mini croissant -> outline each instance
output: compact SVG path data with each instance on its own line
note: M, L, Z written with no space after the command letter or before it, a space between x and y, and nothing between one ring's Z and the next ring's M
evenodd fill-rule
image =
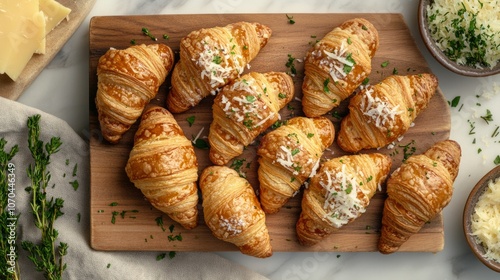
M419 113L426 108L430 100L435 93L438 85L436 76L429 74L418 74L416 75L400 76L396 75L390 76L374 86L369 86L364 89L351 98L349 105L349 114L342 119L337 141L340 148L345 151L355 153L363 149L378 148L382 147L394 141L408 130Z
M275 213L294 195L298 192L301 186L308 178L313 176L319 166L323 151L333 143L335 133L333 125L331 121L324 117L311 118L301 117L296 117L291 119L284 125L266 134L261 140L257 153L259 156L258 163L259 161L258 175L260 186L260 200L262 207L266 213Z
M351 222L364 213L377 189L385 180L391 168L391 160L389 156L377 153L367 154L348 155L331 159L323 164L318 172L311 180L309 186L305 189L302 201L302 211L296 226L299 243L306 246L311 246L317 243L346 224Z
M198 165L194 149L191 143L185 136L182 130L170 112L163 108L153 105L144 112L138 129L135 135L134 142L125 170L129 178L151 204L187 229L191 229L197 226L198 211L197 209L198 199L197 181L198 177Z
M461 148L457 142L450 140L445 140L434 145L423 154L411 156L396 170L392 173L387 181L387 198L384 204L382 220L381 236L378 243L378 248L381 253L388 254L395 252L414 234L418 232L426 222L431 220L447 206L452 197L454 181L458 173L461 155Z
M303 110L306 116L311 117L321 116L340 104L340 102L350 96L356 88L360 86L365 78L371 73L371 60L379 46L378 32L370 22L362 18L356 18L347 21L337 27L327 34L308 51L304 62L305 72L305 77L302 86L302 90L303 94L302 101Z
M202 193L204 217L206 223L212 232L214 236L221 240L235 244L242 253L253 256L263 258L271 256L272 252L269 233L265 221L265 214L261 208L258 200L252 187L247 180L243 178L234 170L225 166L211 166L204 169L200 177L200 188Z
M161 44L143 45L135 45L123 50L110 49L100 58L97 67L98 87L95 101L98 112L98 117L103 137L111 143L118 143L122 136L141 115L145 107L157 94L159 88L165 80L174 63L174 53L168 46Z
M252 143L256 137L280 119L279 110L292 100L294 93L294 85L291 77L285 73L281 72L276 72L262 73L252 72L242 76L232 83L224 87L222 91L216 97L213 104L213 120L210 127L208 138L210 145L210 151L209 156L211 161L217 165L223 165L229 162L233 158L243 153L244 147Z
M215 27L193 31L180 41L180 59L174 68L172 76L172 88L167 97L167 108L174 113L183 112L198 104L202 99L211 94L216 94L221 88L241 75L248 63L256 57L259 52L267 43L272 33L270 28L259 23L240 22L221 27Z

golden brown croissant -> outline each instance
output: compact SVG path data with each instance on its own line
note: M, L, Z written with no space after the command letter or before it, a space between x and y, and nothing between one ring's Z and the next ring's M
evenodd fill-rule
M294 85L291 77L285 73L279 72L260 73L252 72L242 76L232 83L224 87L215 99L213 106L213 120L210 127L208 138L210 145L210 160L217 165L223 165L233 158L241 154L245 146L249 145L259 134L263 132L280 118L279 110L292 100L294 93Z
M232 81L241 75L249 62L256 57L259 52L266 44L271 35L271 29L259 23L239 22L222 27L216 27L194 31L181 40L180 47L180 59L174 68L172 75L172 88L167 97L167 108L174 113L183 112L198 104L201 100L210 94L216 94L220 88Z
M425 223L433 219L448 204L452 197L454 181L458 173L461 155L461 148L457 142L450 140L445 140L434 145L423 154L411 156L396 170L392 173L387 181L387 198L384 203L382 221L381 236L378 243L378 248L381 253L388 254L397 251L408 238L419 231Z
M97 68L98 84L98 88L95 101L98 112L98 116L103 137L111 143L116 143L120 140L122 136L141 115L146 105L152 99L156 96L159 88L172 68L174 61L173 51L168 46L161 44L153 44L151 45L135 45L123 50L111 49L106 52L99 60Z
M265 214L261 208L258 200L252 187L248 181L240 176L235 170L225 166L211 166L204 169L200 177L200 188L202 193L204 217L206 223L216 238L236 245L242 253L261 258L272 256L272 250L269 233L265 221Z
M389 156L377 153L367 154L349 155L331 159L324 163L318 172L311 180L309 186L305 189L302 202L302 211L296 226L299 243L306 246L314 245L330 234L344 225L352 221L364 213L372 197L388 175L391 167L391 160Z
M350 152L357 152L363 149L376 148L382 147L394 141L408 130L419 113L428 106L429 101L436 91L438 84L436 76L429 74L420 74L416 75L400 76L394 75L386 78L376 85L367 87L351 98L349 105L349 114L342 119L341 125L337 140L339 147L345 151Z
M259 156L258 163L259 161L258 175L260 186L260 200L263 210L267 213L275 213L294 195L299 191L301 185L310 177L314 176L319 165L324 150L331 145L334 139L334 128L332 122L324 117L311 118L301 117L296 117L287 121L286 125L284 125L266 134L261 140L257 153Z
M378 33L374 26L368 20L361 18L356 18L348 21L335 28L311 48L306 55L304 67L305 67L305 77L302 86L302 90L303 94L302 101L303 110L306 116L311 117L321 116L340 104L340 102L350 96L356 88L360 86L365 78L371 73L371 60L379 46Z
M145 110L134 139L134 145L130 153L125 170L129 178L154 207L167 214L171 218L187 229L191 229L197 226L198 202L197 180L198 176L198 165L194 149L191 143L185 136L182 130L170 112L163 108L157 106L153 106Z

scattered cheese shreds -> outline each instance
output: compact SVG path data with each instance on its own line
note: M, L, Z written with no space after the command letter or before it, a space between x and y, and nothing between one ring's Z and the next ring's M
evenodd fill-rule
M485 191L480 197L474 209L474 213L472 217L472 235L476 237L483 245L485 249L485 258L500 262L500 180L498 177L495 181L491 180L489 181L488 186Z
M467 65L479 68L487 67L494 68L500 59L500 22L499 15L500 7L497 0L435 0L431 5L427 6L427 17L429 24L429 29L431 36L435 41L438 47L451 59L462 65Z

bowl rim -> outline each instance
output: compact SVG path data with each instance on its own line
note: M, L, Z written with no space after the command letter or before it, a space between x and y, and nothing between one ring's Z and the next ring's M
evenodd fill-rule
M484 77L494 75L500 73L500 60L497 64L493 69L483 68L484 69L473 68L468 66L460 65L448 58L438 47L435 42L432 38L429 31L427 21L427 6L433 2L433 0L420 0L418 8L418 24L421 37L424 42L424 44L434 58L442 65L449 70L453 72L464 76L475 77Z
M471 223L474 207L478 199L484 192L487 186L489 181L495 179L500 178L500 164L492 169L481 178L476 184L471 191L467 199L464 207L463 216L463 231L467 242L471 250L478 259L485 265L496 272L500 272L500 263L493 260L488 260L483 256L484 250L482 246L478 244L476 238L471 235Z

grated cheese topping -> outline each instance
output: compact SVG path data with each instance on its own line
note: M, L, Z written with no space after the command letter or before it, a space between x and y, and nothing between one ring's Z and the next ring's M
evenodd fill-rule
M389 129L393 127L396 116L403 112L399 110L399 104L394 107L386 101L384 101L378 97L373 97L373 87L369 87L365 88L361 102L360 109L364 115L372 119L367 122L374 122L375 126L379 128L385 128Z
M313 57L322 57L319 63L319 66L326 68L335 83L344 79L350 72L351 67L353 67L355 63L350 56L343 41L341 46L333 50L333 53L326 50L316 50L311 53Z
M455 61L459 64L473 66L480 69L485 67L494 68L500 59L500 21L499 16L500 10L498 0L434 0L432 4L427 7L427 17L429 24L429 29L431 36L435 41L439 49L445 53L450 59Z
M241 64L242 56L229 49L228 49L212 41L208 36L203 39L203 50L199 55L197 60L193 58L196 62L196 63L202 70L200 75L202 79L207 78L210 82L210 86L212 89L211 94L216 94L219 88L225 85L232 76L236 74L239 75L243 73L245 66Z
M320 179L319 184L326 190L326 194L323 208L326 213L324 217L337 228L347 224L350 220L354 219L366 211L362 201L358 197L359 184L353 174L346 172L346 165L342 164L340 171L336 170L325 170L324 172L325 176Z
M472 217L472 235L476 237L483 245L486 252L484 256L488 259L500 262L500 179L498 178L495 180L490 180L484 194L481 195L474 209L474 213Z
M246 221L237 217L233 217L225 218L221 216L220 219L220 227L224 229L226 237L228 236L232 236L237 235L241 233L243 228L246 226Z

